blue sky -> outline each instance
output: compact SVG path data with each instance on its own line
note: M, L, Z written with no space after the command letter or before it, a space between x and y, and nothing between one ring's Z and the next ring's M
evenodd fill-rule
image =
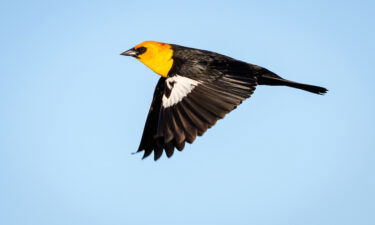
M112 224L153 225L228 224L288 225L375 224L375 165L375 116L374 86L375 32L374 1L188 1L181 3L168 1L1 1L0 6L1 49L0 61L0 224L13 225L91 225ZM330 91L326 96L320 96L285 87L258 87L254 95L194 143L169 159L163 158L157 162L150 159L141 160L141 155L130 155L137 149L154 88L159 77L136 60L118 55L143 40L154 40L216 51L246 61L263 66L288 79L327 87Z

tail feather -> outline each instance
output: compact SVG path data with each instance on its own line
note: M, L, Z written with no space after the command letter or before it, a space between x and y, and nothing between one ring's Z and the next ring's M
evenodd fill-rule
M326 88L317 86L300 83L295 82L284 79L277 75L272 73L262 74L262 75L258 77L258 84L263 85L282 86L286 86L295 88L307 91L313 93L322 95L326 93L327 93L328 90Z

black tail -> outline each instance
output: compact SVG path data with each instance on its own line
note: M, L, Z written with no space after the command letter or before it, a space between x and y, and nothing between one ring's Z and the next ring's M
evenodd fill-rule
M310 92L317 94L323 95L324 94L328 91L327 89L322 87L311 85L299 83L283 79L283 78L269 71L268 72L270 73L263 74L259 76L258 77L258 84L261 85L285 86L296 88Z

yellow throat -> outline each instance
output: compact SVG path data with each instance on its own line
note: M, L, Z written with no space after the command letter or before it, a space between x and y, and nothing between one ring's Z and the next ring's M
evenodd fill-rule
M160 76L167 77L170 70L171 70L173 63L173 51L171 45L164 43L157 42L153 41L146 41L141 43L134 47L136 49L141 48L139 47L144 47L148 50L136 58L156 73L160 75Z

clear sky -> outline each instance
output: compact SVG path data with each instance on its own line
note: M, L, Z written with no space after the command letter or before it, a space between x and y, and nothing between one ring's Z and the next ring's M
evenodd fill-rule
M0 12L0 225L106 225L110 224L141 225L217 225L236 224L277 225L370 225L375 224L375 76L373 67L375 63L375 1L365 1L190 1L37 1L0 1ZM153 40L216 51L246 61L263 66L288 79L323 86L331 90L326 96L320 96L285 87L258 87L254 95L195 142L168 159L164 156L157 163L151 159L141 160L141 155L131 155L138 146L154 88L159 77L139 62L120 53L145 40Z

